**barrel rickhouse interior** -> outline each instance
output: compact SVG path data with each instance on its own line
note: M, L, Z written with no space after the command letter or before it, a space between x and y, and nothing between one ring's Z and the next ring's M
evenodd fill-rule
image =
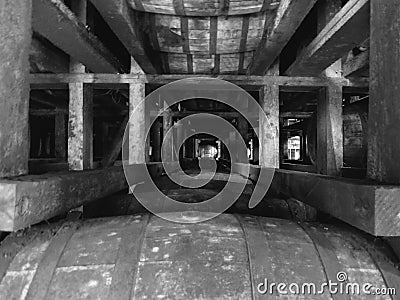
M0 299L183 299L400 299L400 5L396 0L0 0Z

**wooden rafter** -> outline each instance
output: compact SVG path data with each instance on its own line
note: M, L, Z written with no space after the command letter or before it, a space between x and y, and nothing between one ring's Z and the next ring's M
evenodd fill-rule
M306 16L315 4L316 0L282 0L276 14L275 19L268 23L264 31L264 35L257 50L253 60L246 73L253 75L264 75L268 69L274 62L291 38Z
M338 59L346 55L351 49L360 44L369 37L369 25L370 13L369 0L350 0L334 17L308 46L303 50L295 61L288 69L286 73L292 76L317 76Z
M123 44L131 55L141 67L145 73L153 74L156 73L156 69L148 54L150 51L146 51L135 27L131 13L130 8L125 0L115 0L111 1L97 0L90 0Z
M356 55L354 55L352 50L350 53L343 63L342 65L343 67L343 76L345 77L356 76L365 76L365 73L368 77L369 63L369 49L368 49Z
M122 71L122 66L109 50L92 34L88 30L77 18L67 6L60 0L36 0L31 2L33 3L33 15L32 22L33 30L49 40L58 47L75 59L79 61L89 68L92 72L113 73L117 73Z

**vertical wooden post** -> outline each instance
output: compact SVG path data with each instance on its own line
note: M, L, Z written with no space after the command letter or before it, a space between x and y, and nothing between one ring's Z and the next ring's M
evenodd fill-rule
M130 116L129 121L129 164L142 164L146 163L146 122L145 99L145 83L139 80L135 83L129 83L129 112Z
M241 137L246 145L247 147L248 137L248 123L246 119L242 116L239 116L238 119L238 130L240 134ZM239 155L238 157L240 162L248 163L248 154L246 149L246 153L239 153Z
M60 112L55 115L55 157L63 161L66 159L67 146L66 127L66 115L62 112Z
M83 170L93 168L93 91L91 86L83 83L71 83L69 86L69 111L68 134L68 162L70 170ZM85 24L87 19L87 0L77 0L71 2L71 9L80 21ZM70 59L70 73L85 73L85 66L72 58Z
M262 110L261 114L264 113L265 117L260 116L259 133L259 156L260 154L259 164L264 167L279 168L279 86L275 84L264 86L260 91L260 103Z
M318 15L317 19L317 23L318 28L317 29L318 33L322 31L325 27L331 20L340 10L342 6L342 0L320 0L317 2L318 8L317 15ZM339 59L325 70L322 75L329 77L342 77L342 63L341 59Z
M31 1L21 0L16 0L12 1L0 1L0 102L0 177L16 176L28 173L29 145L28 131L29 113L29 62L28 62L31 39Z
M161 133L160 129L162 128L162 124L158 120L153 123L152 134L153 145L152 146L152 157L154 162L160 162L161 160Z
M343 164L343 155L342 108L342 86L331 85L321 89L318 96L317 117L317 173L334 176L339 176L341 172L341 168Z
M167 103L164 103L163 120L163 144L166 144L162 147L163 151L162 151L164 161L170 162L173 161L173 156L174 158L173 151L173 143L172 138L166 139L166 136L169 129L173 126L172 112L173 111L169 108Z
M395 0L388 0L384 1L371 1L371 23L370 52L370 89L369 112L368 153L368 159L367 172L369 178L382 182L396 184L400 184L400 144L399 140L400 124L400 103L399 99L400 91L400 24L398 18L400 14L400 3Z

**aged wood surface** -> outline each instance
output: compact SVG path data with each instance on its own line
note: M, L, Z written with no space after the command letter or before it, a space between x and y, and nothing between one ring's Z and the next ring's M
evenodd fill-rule
M334 62L348 53L355 45L359 45L368 38L369 34L370 0L350 0L325 27L317 36L299 55L294 63L290 66L286 72L288 75L295 76L303 75L310 76L317 76Z
M339 178L316 174L287 170L279 169L275 171L272 182L267 194L268 197L275 197L294 198L333 216L357 228L376 236L400 236L400 222L398 216L400 213L400 207L398 199L400 196L400 189L398 186L386 185L381 185L372 181ZM255 181L259 180L260 167L253 166L251 172L251 176L253 176ZM234 167L234 172L243 173L243 168L237 163Z
M137 33L133 18L131 17L130 10L127 5L126 1L122 0L105 1L99 0L90 0L100 13L127 49L131 55L145 72L150 74L157 73L156 69L148 52L143 45L141 40Z
M39 0L33 2L33 15L32 24L33 30L39 33L65 52L85 65L93 72L116 73L122 71L121 65L111 53L94 35L87 30L84 24L79 21L76 17L61 0Z
M112 167L107 169L78 172L62 172L54 174L49 174L30 176L25 176L8 180L4 179L0 181L0 229L3 231L14 231L67 212L71 209L122 190L127 186L124 173L121 167Z
M15 176L28 173L29 144L28 133L29 89L28 77L29 75L29 53L31 38L31 6L30 2L22 1L2 1L0 4L0 46L1 50L0 57L0 101L1 105L0 116L0 177Z
M369 118L368 157L368 177L383 182L396 184L400 184L400 168L398 136L399 128L399 116L400 108L398 97L400 90L399 82L400 76L399 68L400 60L399 56L400 50L399 44L400 38L400 25L398 18L400 11L400 6L398 2L394 1L387 1L383 2L371 1L371 26L370 71L371 75L369 109ZM386 210L392 209L389 202Z
M321 225L311 225L280 219L240 215L223 214L211 220L195 224L173 223L150 215L133 215L72 222L69 229L56 225L39 227L42 233L38 235L36 226L20 235L11 234L0 247L0 260L10 256L9 262L0 277L0 296L5 299L17 298L27 292L30 300L36 287L33 283L40 274L47 279L38 283L43 287L39 292L47 299L80 299L92 297L98 299L143 299L148 298L163 299L278 299L279 295L276 288L272 294L260 294L257 287L267 279L271 282L295 282L299 284L311 282L318 286L335 276L338 271L346 272L353 283L371 282L377 286L397 287L400 276L392 250L383 243L347 226ZM49 266L45 265L50 256L58 256ZM319 299L332 299L327 290ZM171 213L182 220L190 215ZM50 274L40 273L46 268L51 268ZM192 211L190 218L199 217ZM346 299L334 296L333 299Z
M316 2L316 0L287 0L281 2L275 17L272 21L268 22L263 34L262 39L250 66L247 71L248 74L257 75L264 75L269 68L274 62L300 25L303 20Z

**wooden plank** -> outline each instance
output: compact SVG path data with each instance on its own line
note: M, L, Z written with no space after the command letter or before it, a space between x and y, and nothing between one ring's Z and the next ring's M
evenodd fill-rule
M336 15L307 47L303 50L295 61L288 69L286 73L292 76L300 75L317 76L324 70L337 60L347 54L354 46L362 43L369 35L369 25L370 9L369 0L350 0Z
M128 153L129 160L129 164L136 164L145 163L146 143L146 132L145 119L146 115L145 110L145 83L139 82L129 84L129 131L128 135L129 143L129 155Z
M400 196L400 187L392 185L382 185L366 180L346 179L317 174L287 170L277 169L274 174L272 182L270 186L265 186L264 189L268 190L266 197L273 197L294 198L343 221L351 225L375 236L400 236L400 220L398 216L400 213L400 204L398 200ZM257 181L260 170L260 166L252 166L250 174L253 181ZM246 168L239 164L233 166L234 172L244 175Z
M32 39L29 57L30 67L30 73L67 73L69 70L69 60L68 56L61 50L42 38L41 38L34 34Z
M167 103L164 103L163 118L163 139L161 144L162 156L161 158L163 162L172 162L174 157L173 152L173 143L172 138L166 139L167 133L171 128L173 125L172 115L172 111L170 107L169 107Z
M84 170L93 168L93 91L91 87L83 83L70 83L69 117L68 132L68 161L70 170Z
M400 151L398 140L400 104L398 98L400 87L398 83L400 79L400 60L399 56L400 48L400 24L398 21L398 16L400 12L400 4L396 1L391 0L382 2L376 1L371 2L370 74L371 80L370 89L368 135L368 157L367 172L369 178L388 183L400 184L400 161L399 157ZM389 202L387 208L391 209Z
M29 70L29 62L28 62L31 37L31 26L30 22L31 12L31 4L22 0L16 1L2 1L0 4L0 38L1 42L0 63L0 97L1 101L0 120L0 126L1 130L0 139L1 158L0 165L0 177L14 176L28 173L29 145L28 131L29 93L29 86L28 82Z
M93 170L78 172L67 172L48 175L22 176L15 180L0 180L0 231L15 231L51 218L58 215L65 213L74 208L120 191L127 187L124 171L121 167L113 167L100 170Z
M259 123L260 121L259 130L259 145L260 149L259 151L260 155L259 162L262 167L279 168L279 87L276 83L270 85L265 85L260 92L260 105L262 108L262 112L260 112Z
M343 139L342 98L342 87L332 85L322 89L318 92L317 119L317 159L316 164L318 173L333 176L340 175L343 164Z
M258 48L251 64L248 69L247 74L258 75L264 75L269 68L280 54L295 32L316 2L316 0L286 0L281 2L273 21L269 22L264 31L263 37Z
M354 55L352 50L345 60L343 64L343 76L345 77L356 76L364 76L368 77L369 75L369 49L357 55Z
M156 67L150 57L137 33L137 30L131 16L131 12L126 1L122 0L105 1L99 0L90 0L116 35L143 70L146 73L152 74L157 73Z
M100 88L111 87L115 88L128 89L127 84L136 82L139 79L148 84L161 85L167 84L179 80L188 79L188 75L180 74L148 75L127 74L69 74L30 74L31 89L66 89L68 83L80 82L93 84L95 88ZM289 92L293 88L304 88L309 91L312 88L324 87L333 84L340 85L344 87L366 89L369 87L369 78L344 78L304 77L282 76L273 76L269 75L265 76L229 75L207 75L208 78L215 78L228 81L241 86L254 86L259 88L263 85L268 84L279 84L281 91L288 90ZM206 76L204 75L195 74L189 77L193 78Z
M85 25L81 23L68 7L60 0L39 0L33 2L33 17L32 22L33 30L37 32L49 40L55 45L71 56L85 65L93 72L114 73L122 72L122 66L106 47L92 34L86 29Z

